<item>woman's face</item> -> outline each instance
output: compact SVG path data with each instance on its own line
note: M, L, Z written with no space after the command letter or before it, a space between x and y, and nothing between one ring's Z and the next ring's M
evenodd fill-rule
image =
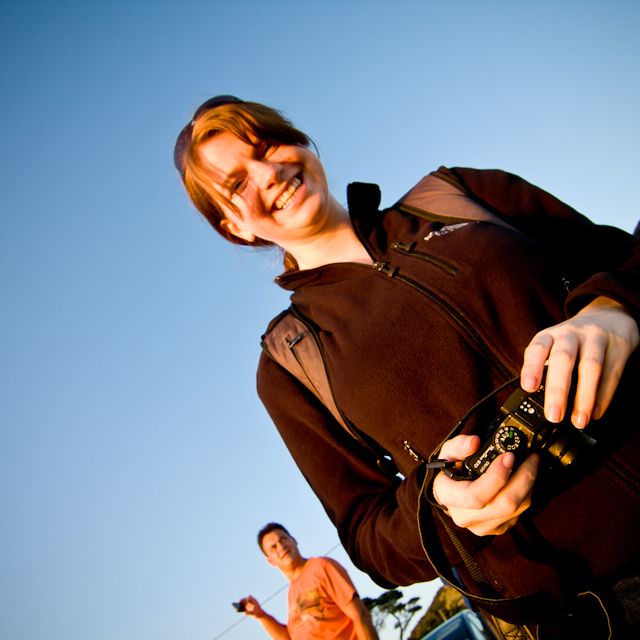
M257 237L270 241L295 254L295 248L302 245L324 230L330 222L332 209L334 202L329 192L325 174L319 159L307 148L296 145L282 145L278 146L250 145L229 133L220 133L201 145L200 154L203 161L209 167L212 178L212 187L235 206L236 210L223 206L225 217L224 225L230 233L251 243Z

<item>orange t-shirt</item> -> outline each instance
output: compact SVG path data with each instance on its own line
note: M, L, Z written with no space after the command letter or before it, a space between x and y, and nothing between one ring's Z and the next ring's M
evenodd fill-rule
M353 622L343 611L344 607L350 603L354 596L358 595L346 571L340 564L329 558L318 557L308 559L300 575L291 582L288 592L288 617L287 628L292 640L357 640Z

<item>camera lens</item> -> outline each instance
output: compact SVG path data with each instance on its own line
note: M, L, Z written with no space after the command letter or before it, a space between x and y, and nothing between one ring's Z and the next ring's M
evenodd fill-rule
M550 439L546 451L564 467L570 466L578 456L583 454L586 449L590 448L596 444L595 440L586 434L576 429L571 425L564 425L564 428L557 428Z

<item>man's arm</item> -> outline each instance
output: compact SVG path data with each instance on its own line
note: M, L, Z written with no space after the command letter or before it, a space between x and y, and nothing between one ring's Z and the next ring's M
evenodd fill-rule
M271 615L264 613L264 615L260 617L256 616L267 633L275 640L291 640L287 627L279 622Z
M373 624L370 613L366 608L359 597L356 594L351 601L344 607L343 611L353 622L358 640L380 640Z
M245 605L245 614L254 617L260 622L267 633L275 640L291 640L287 627L281 623L272 616L264 611L256 600L251 595L239 601ZM368 640L368 635L362 637Z

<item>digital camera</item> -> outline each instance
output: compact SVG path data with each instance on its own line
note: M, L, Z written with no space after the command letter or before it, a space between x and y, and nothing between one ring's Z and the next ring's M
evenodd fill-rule
M571 407L567 407L566 418L561 423L549 423L544 416L544 379L542 385L534 393L529 393L520 388L513 392L501 407L497 416L488 428L479 434L483 443L478 451L463 461L463 468L457 476L466 479L476 479L486 471L493 460L505 452L512 452L515 456L514 470L532 451L539 453L542 461L553 467L569 467L574 464L575 460L596 444L596 440L573 426L570 421Z

